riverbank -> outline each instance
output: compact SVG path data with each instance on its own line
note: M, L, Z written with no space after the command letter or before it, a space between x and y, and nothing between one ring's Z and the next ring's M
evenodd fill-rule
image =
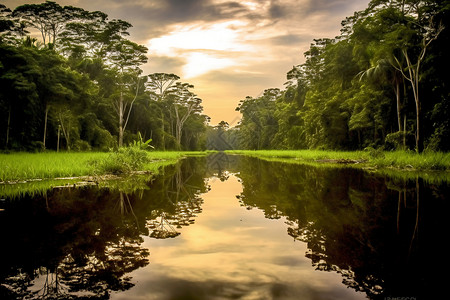
M176 163L180 158L191 155L206 155L207 152L158 151L142 151L138 153L139 155L139 165L136 164L136 157L129 157L127 153L121 155L114 152L75 152L69 153L65 152L25 153L0 154L0 183L10 182L31 181L47 179L88 176L104 176L113 173L120 173L120 168L129 168L130 171L144 171L152 173L157 173L159 168L165 165Z
M362 168L407 170L410 171L414 170L421 171L450 171L450 153L432 152L423 153L419 154L414 152L396 151L391 152L374 150L370 151L335 151L313 150L232 150L224 152L231 154L237 154L251 156L266 159L291 159L308 163L329 164L327 163L349 165Z
M147 173L156 174L162 166L173 164L183 157L197 155L206 155L210 152L156 151L133 151L120 154L116 152L77 152L69 153L65 152L57 153L52 152L40 153L24 153L0 154L0 183L30 182L49 179L83 177L93 176L98 178L107 177L111 174L119 174L143 171ZM418 172L423 173L443 173L447 179L450 168L450 153L431 152L419 154L412 152L397 151L393 152L369 151L334 151L312 150L230 150L225 153L245 155L268 160L312 164L320 166L347 166L386 173L390 172L410 174Z

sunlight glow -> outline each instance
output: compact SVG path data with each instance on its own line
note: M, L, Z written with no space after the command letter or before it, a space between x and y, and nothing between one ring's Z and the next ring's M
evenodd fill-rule
M150 40L149 43L150 48L159 52L166 54L172 53L175 49L188 49L192 50L197 49L231 51L240 51L245 50L245 46L241 45L237 40L237 33L234 29L243 22L235 21L226 22L214 24L208 27L198 26L178 26L168 34L161 37Z
M183 74L185 78L190 78L195 77L213 70L221 69L233 65L234 61L230 59L226 58L216 58L210 55L198 52L195 52L188 55L187 60L187 64L183 68Z
M242 4L246 6L251 10L254 11L258 8L258 4L254 2L247 1L243 1Z
M194 26L177 26L170 32L166 35L152 39L148 42L149 52L159 55L181 58L185 58L186 64L183 68L183 77L193 77L201 75L213 70L221 69L236 64L232 57L235 54L250 50L249 46L242 43L239 37L240 34L239 29L246 24L240 21L229 21L210 25ZM227 52L228 57L224 58L224 52Z

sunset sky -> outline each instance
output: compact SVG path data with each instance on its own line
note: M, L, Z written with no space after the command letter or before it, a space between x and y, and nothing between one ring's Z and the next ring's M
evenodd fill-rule
M286 78L286 74L293 66L304 62L303 53L308 50L310 44L314 38L332 38L338 35L341 27L340 22L355 12L366 8L370 0L251 0L245 1L223 0L61 0L56 2L62 5L72 5L91 11L99 10L108 14L110 19L121 19L132 23L130 40L149 47L149 62L142 67L144 74L159 72L174 73L181 77L181 81L190 83L195 86L194 92L203 100L204 113L210 116L212 125L224 120L233 126L238 122L240 115L234 110L239 101L247 96L257 97L266 89L274 87L282 88ZM12 9L26 3L41 3L45 1L4 0L0 2Z

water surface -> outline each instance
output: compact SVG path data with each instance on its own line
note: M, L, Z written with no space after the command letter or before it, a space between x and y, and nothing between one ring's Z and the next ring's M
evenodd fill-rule
M167 167L162 174L154 178L140 178L117 183L108 187L56 188L36 196L31 195L2 197L0 219L2 238L0 273L0 299L286 299L383 299L398 297L429 299L443 294L444 280L441 274L445 249L442 244L448 230L448 222L444 215L449 207L449 183L428 183L419 177L407 180L384 177L353 169L316 167L262 161L258 159L218 154L205 158L188 158L175 166Z

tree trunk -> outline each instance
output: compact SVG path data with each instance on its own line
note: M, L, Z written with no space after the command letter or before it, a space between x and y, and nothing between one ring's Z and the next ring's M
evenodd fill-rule
M416 133L415 137L416 143L416 151L420 154L423 150L423 146L421 132L421 105L419 95L419 85L420 65L425 53L426 48L424 47L417 61L416 65L413 65L406 49L402 49L402 53L406 60L408 72L406 75L401 68L401 64L397 61L399 68L398 68L402 73L404 77L411 83L411 86L415 103L416 111Z
M123 146L123 134L124 136L123 129L123 113L124 115L123 106L123 92L120 93L119 104L119 135L118 144L119 148Z
M46 147L46 139L47 129L47 125L48 115L49 107L50 106L46 105L45 113L44 128L43 144L43 148L45 151Z
M178 150L181 150L181 143L182 131L182 127L177 124L176 133L177 146Z
M122 118L122 122L124 122L123 126L122 127L122 145L123 143L123 138L124 132L126 129L128 122L129 121L133 105L136 100L138 96L139 90L139 85L140 79L138 79L136 88L136 92L134 98L131 102L129 107L128 112L126 119L123 119L123 115ZM125 105L123 102L123 95L121 92L121 97L123 106L122 115L125 114L125 109L126 111Z
M419 60L415 69L413 69L414 66L410 63L409 57L406 57L409 68L409 76L415 102L416 112L416 151L420 154L423 150L422 136L421 129L421 104L419 96L419 76L420 60Z
M165 152L166 147L165 149L165 131L164 118L164 114L161 108L161 118L162 122L161 120L162 130L162 148Z
M406 118L406 114L404 114L403 123L403 129L404 127L403 136L403 146L405 150L406 148L406 129L407 131L406 126L407 122L405 121L407 121Z
M60 144L60 137L61 125L58 126L57 137L57 152L59 152Z
M416 151L420 153L423 152L424 147L423 145L421 127L421 121L422 117L421 104L418 100L416 103Z
M63 120L61 112L60 112L59 116L60 120L60 125L63 132L64 137L66 141L67 149L67 150L69 153L71 149L70 144L70 119L66 128L64 125Z
M177 147L179 151L181 148L181 139L183 123L179 116L178 109L175 105L176 120L176 124L175 137L176 135Z
M402 111L401 102L400 88L400 84L399 80L395 80L395 92L397 108L397 113L398 129L400 132L403 131L402 125L401 114L402 114L401 109Z
M8 116L6 132L6 139L5 148L9 147L8 146L9 140L10 129L11 113L11 106L9 106Z
M193 109L193 107L191 104L188 108L187 106L187 110L184 116L180 117L177 105L174 106L174 107L176 118L176 129L175 127L176 133L177 146L180 150L181 148L181 143L182 131L184 124L191 114Z

